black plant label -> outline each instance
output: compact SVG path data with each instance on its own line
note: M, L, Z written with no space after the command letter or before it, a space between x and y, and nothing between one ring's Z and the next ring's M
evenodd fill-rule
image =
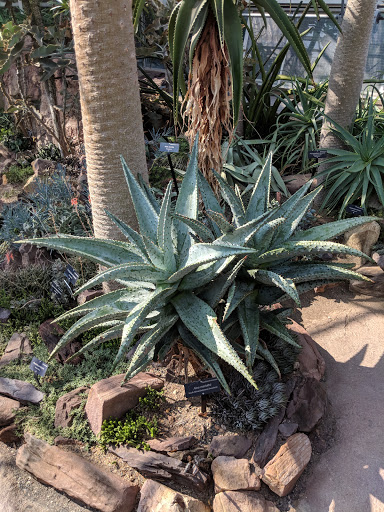
M48 364L42 361L35 357L33 357L29 368L37 375L44 377L48 368Z
M218 392L222 389L219 382L217 378L212 378L201 381L197 381L188 383L184 385L185 389L185 395L187 398L206 395Z

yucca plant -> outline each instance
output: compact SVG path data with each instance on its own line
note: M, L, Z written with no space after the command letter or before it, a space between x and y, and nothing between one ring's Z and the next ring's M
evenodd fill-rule
M373 101L370 99L368 118L364 129L359 136L355 136L334 121L330 120L330 129L345 145L346 149L327 148L328 153L333 156L326 161L328 167L318 174L325 177L325 185L328 190L321 207L333 210L341 204L339 211L339 218L343 217L347 205L358 201L366 214L370 196L376 196L384 207L384 190L383 186L384 166L384 136L381 131L376 132L374 109Z
M266 358L278 370L266 347L260 340L259 332L265 328L289 343L295 344L277 313L265 310L265 304L272 304L285 293L298 303L301 283L317 286L319 279L367 279L341 265L296 262L295 258L329 251L362 256L360 251L338 244L321 241L368 221L372 218L360 218L333 223L301 233L296 232L297 225L314 196L313 192L304 197L305 189L296 194L278 209L268 209L268 202L272 159L269 155L246 209L239 198L218 173L223 197L231 209L233 218L231 223L225 218L222 208L209 185L197 168L197 145L196 141L175 207L171 208L171 184L169 184L160 207L145 183L138 184L123 159L123 167L140 228L140 234L109 213L111 218L127 238L127 242L65 236L22 241L86 257L107 268L79 289L77 293L108 280L120 282L122 288L92 300L62 315L58 320L82 316L64 335L50 357L81 333L91 328L104 327L105 331L84 346L77 354L84 352L108 340L121 337L121 343L114 365L121 361L137 340L134 352L128 363L126 380L136 374L154 358L160 359L166 355L173 343L181 339L217 376L225 389L229 390L217 358L229 363L252 384L256 386L250 370L256 357ZM239 321L245 343L230 342L224 332ZM206 224L198 219L199 189L209 216Z

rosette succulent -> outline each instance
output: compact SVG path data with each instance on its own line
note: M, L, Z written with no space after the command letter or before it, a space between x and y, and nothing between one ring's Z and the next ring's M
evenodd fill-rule
M285 326L282 311L275 312L266 306L277 302L285 294L299 303L299 292L325 282L346 279L367 279L344 266L300 259L329 251L357 255L363 253L340 244L325 241L352 227L371 221L370 217L345 220L299 232L295 230L317 192L306 193L305 187L278 208L269 208L269 195L272 156L269 156L256 184L246 208L235 191L216 173L223 199L231 211L231 219L227 219L222 206L197 167L197 145L196 141L174 208L171 201L171 183L167 188L160 206L146 183L139 184L122 159L122 164L140 228L138 233L111 213L107 213L125 235L127 242L61 235L48 238L23 241L86 257L106 268L79 289L77 293L109 280L117 281L122 287L75 308L58 318L81 317L64 335L50 357L85 330L104 326L104 332L82 347L78 354L109 340L121 337L121 344L115 359L116 365L131 352L125 379L130 378L147 366L149 362L163 358L178 339L194 351L205 365L215 373L225 389L230 392L218 361L224 360L252 384L256 384L251 372L255 358L265 359L279 372L277 365L262 340L262 330L266 329L292 345L297 345ZM240 325L243 341L229 339L229 333L236 324ZM199 191L203 200L206 214L199 211Z

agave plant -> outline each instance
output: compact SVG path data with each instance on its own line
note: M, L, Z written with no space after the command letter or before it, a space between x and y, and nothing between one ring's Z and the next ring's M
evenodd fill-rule
M369 106L369 113L365 127L360 136L355 136L334 121L330 120L331 125L330 129L345 144L346 149L327 148L328 153L333 156L327 160L327 168L318 174L326 177L325 184L328 190L322 205L323 208L335 209L341 203L339 218L343 216L346 208L350 204L360 199L360 204L366 213L369 199L372 195L377 196L384 209L384 190L383 186L384 164L384 136L381 131L376 132L373 102L371 98Z
M197 168L197 145L196 141L175 207L171 208L171 183L167 189L160 207L145 183L139 186L123 159L123 167L140 228L140 234L111 214L107 213L127 238L126 242L59 235L46 239L34 239L26 242L86 257L107 268L79 289L77 293L108 280L118 281L123 287L68 311L57 320L82 316L64 335L50 357L82 332L95 327L104 327L105 331L81 348L77 355L108 340L121 337L121 344L115 360L115 365L121 361L141 334L129 363L125 378L131 378L154 358L161 360L175 341L182 339L217 376L225 389L229 389L218 362L218 357L231 365L252 384L257 386L250 372L255 357L264 358L274 364L266 347L260 340L259 331L266 329L291 344L296 344L279 318L280 312L264 311L264 304L271 304L285 293L299 303L300 282L317 286L318 280L367 279L339 264L301 263L292 260L297 257L326 251L362 255L360 251L338 244L322 241L356 225L369 222L372 218L360 218L334 223L301 233L295 232L298 223L314 196L313 192L304 197L305 190L297 193L278 209L268 209L268 201L272 160L269 156L246 209L237 195L220 176L216 175L222 187L222 194L232 211L232 223L225 219L222 208L209 185ZM230 341L225 334L236 323L240 324L245 344ZM207 224L198 219L198 205L199 189L209 216Z

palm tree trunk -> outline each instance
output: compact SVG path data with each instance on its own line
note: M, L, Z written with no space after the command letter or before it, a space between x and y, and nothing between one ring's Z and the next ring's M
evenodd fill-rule
M148 176L146 163L144 139L136 62L131 0L71 0L70 4L76 56L79 79L82 116L89 186L92 205L95 237L121 239L121 233L105 213L106 208L130 225L136 227L136 217L129 196L119 157L123 155L132 171L142 174L146 180Z
M348 0L341 27L342 31L338 39L332 64L330 74L328 91L325 104L325 115L345 128L349 127L353 120L356 108L361 92L371 36L375 9L377 4L377 0ZM329 122L325 120L322 129L320 139L320 148L342 148L342 142L329 129ZM319 168L320 172L328 167L326 160ZM318 205L322 202L323 198L320 193L316 199Z

